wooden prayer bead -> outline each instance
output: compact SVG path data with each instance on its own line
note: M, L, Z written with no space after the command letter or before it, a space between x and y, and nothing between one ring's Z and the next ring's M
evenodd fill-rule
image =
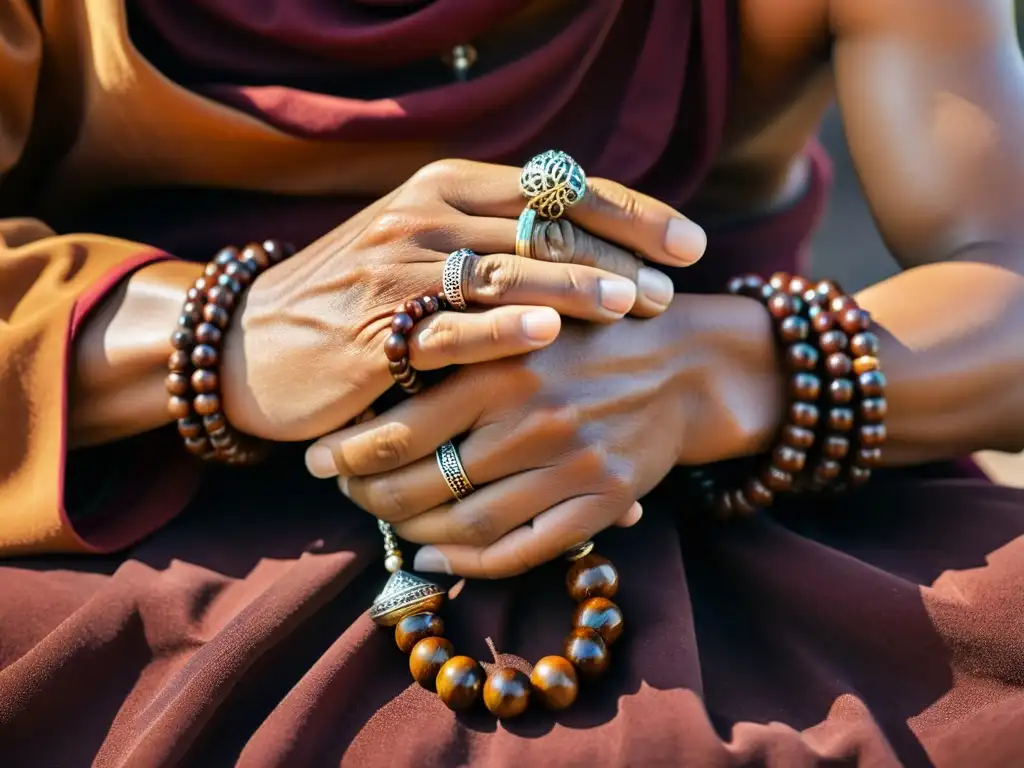
M790 280L787 290L791 294L797 296L801 296L811 289L812 285L809 280L801 276L793 276Z
M193 401L193 406L197 414L204 415L210 415L220 411L221 406L219 397L215 394L200 394L195 397Z
M825 459L818 463L814 471L814 477L822 486L826 485L837 478L841 474L842 466L838 461L831 459Z
M790 393L793 398L799 400L806 402L816 401L820 394L821 381L816 375L808 373L797 373L792 376L790 383Z
M597 677L606 670L610 662L610 654L605 643L597 632L589 628L583 627L574 629L570 632L565 642L564 655L573 665L581 676L588 678Z
M436 679L442 667L453 658L454 652L452 644L446 639L442 637L431 636L418 641L412 648L409 661L410 671L414 679L422 686L430 690L435 690Z
M757 511L757 507L747 498L742 488L735 488L727 492L729 495L732 509L734 513L741 517L748 517L752 515Z
M807 320L801 317L793 315L782 320L778 327L781 340L785 342L790 343L806 340L809 336L810 332L810 326Z
M868 447L878 447L884 444L887 437L885 424L865 424L860 427L859 434L861 445Z
M841 352L828 355L825 361L825 367L826 371L829 375L837 378L849 376L852 371L852 362L849 356Z
M819 354L816 348L805 342L799 342L790 346L786 353L786 357L788 366L791 371L813 372L816 368L819 360Z
M262 249L267 255L272 265L273 264L279 263L290 255L284 245L278 241L272 240L267 240L262 243Z
M537 699L548 709L556 711L564 710L573 704L578 694L578 678L575 670L569 661L560 656L547 656L537 662L530 676L530 681Z
M881 449L876 447L871 448L863 447L857 451L857 464L862 467L869 468L877 468L882 466L883 458L883 454Z
M385 355L389 361L397 361L407 357L409 353L408 343L403 335L396 333L391 333L385 342Z
M818 311L811 315L810 319L812 330L817 334L822 334L832 329L835 323L834 316L832 313L825 311Z
M414 322L411 316L405 312L398 312L392 318L391 327L392 333L403 335L408 334L414 326Z
M872 356L864 356L854 359L853 364L853 370L855 374L862 374L871 371L879 370L879 362L877 358Z
M758 477L750 477L744 485L745 496L754 504L761 507L768 507L774 502L774 494Z
M188 395L190 390L190 381L188 376L184 373L170 372L165 379L165 386L168 392L176 396L183 397Z
M854 398L854 386L852 381L848 379L840 378L830 382L829 387L829 398L832 403L839 405L845 405L850 403Z
M190 382L192 387L196 393L203 394L208 394L217 392L219 388L219 379L217 374L210 370L204 369L200 369L193 372Z
M498 718L507 719L515 717L523 713L528 706L531 692L531 685L530 678L522 672L513 668L501 668L492 673L487 679L483 688L483 697L485 705L490 712Z
M192 412L192 405L190 400L176 396L171 396L168 401L168 412L171 417L178 419L188 417Z
M879 342L878 338L875 334L868 332L864 332L854 335L850 342L850 348L851 352L854 357L872 356L877 357L879 350Z
M860 409L862 418L866 421L871 422L879 422L887 415L887 401L883 398L867 398L861 402Z
M772 461L775 466L787 473L794 474L798 473L803 470L806 460L806 453L786 445L779 445L772 451Z
M735 514L732 497L727 491L719 492L713 496L714 500L713 511L717 519L724 520L731 519Z
M191 415L183 418L179 418L176 425L179 433L183 438L195 438L203 436L205 432L203 428L202 422L199 417L195 415Z
M814 405L802 402L795 402L790 406L789 413L789 417L792 423L801 427L812 429L816 427L820 418L820 413L818 408Z
M828 426L830 430L838 432L847 432L852 429L854 422L854 412L850 408L844 407L837 407L829 409L828 416Z
M207 303L203 309L203 319L221 329L226 329L230 321L230 315L224 308L215 304Z
M596 596L604 597L610 599L616 594L619 584L618 572L611 562L596 554L590 554L574 562L566 574L566 588L571 598L577 602Z
M441 668L436 677L436 690L441 701L450 709L456 711L468 709L479 699L485 679L484 669L475 660L467 656L455 656L448 660Z
M794 480L792 474L775 466L768 466L761 473L760 478L767 488L776 493L784 492L788 491L792 488Z
M225 266L224 274L235 279L243 286L247 286L251 284L255 276L252 270L246 265L239 261L233 261Z
M785 293L779 292L772 295L767 302L767 308L770 314L776 319L781 320L794 314L794 302L792 297Z
M406 302L404 309L412 318L415 321L422 319L424 315L424 308L422 304L419 300L413 299Z
M179 328L172 333L171 343L174 348L180 350L184 350L190 348L195 342L195 336L193 330L186 328Z
M197 343L203 345L219 346L223 337L223 333L220 328L213 324L204 322L197 327L195 335Z
M207 433L212 433L218 431L227 425L226 419L221 411L216 411L218 412L202 416L202 422Z
M191 454L198 456L202 456L212 450L208 440L205 436L192 438L185 438L184 443L186 450Z
M425 612L403 618L397 625L395 629L395 637L398 647L405 653L410 653L415 645L420 641L428 637L441 637L444 632L444 624L442 619L434 613Z
M850 444L848 439L840 435L833 434L827 436L823 442L822 452L827 458L835 460L840 460L846 457L849 451Z
M822 353L828 355L844 351L848 344L848 338L844 332L836 330L832 330L822 333L819 337L819 347Z
M876 370L863 373L859 375L857 379L858 385L863 396L868 397L879 397L883 395L886 387L886 380L884 376L881 372Z
M188 372L191 368L190 351L186 350L175 350L170 356L168 362L168 367L171 372L176 372L181 373Z
M808 429L791 424L787 424L782 431L782 440L788 445L794 448L802 450L807 450L814 444L815 438L814 432Z
M606 645L611 645L619 638L624 628L624 619L621 611L615 603L603 597L592 597L578 604L574 613L572 621L575 628L588 628L598 633Z
M425 315L430 315L438 311L440 307L440 303L437 297L428 295L421 298L420 300L424 308Z
M787 291L792 277L789 273L780 271L772 274L769 280L769 285L777 291Z
M219 362L219 357L218 350L211 345L205 344L199 344L193 348L191 356L191 361L194 366L198 368L209 368L216 367Z
M256 265L261 272L272 264L269 256L260 244L256 243L250 243L243 248L240 255L242 261L249 261Z

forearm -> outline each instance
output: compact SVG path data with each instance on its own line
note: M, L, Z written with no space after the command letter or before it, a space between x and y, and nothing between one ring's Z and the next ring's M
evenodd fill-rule
M76 447L105 443L148 431L170 422L164 381L167 371L167 360L172 350L169 339L188 289L203 270L202 265L172 261L154 264L137 271L95 310L78 333L72 350L68 406L69 446Z

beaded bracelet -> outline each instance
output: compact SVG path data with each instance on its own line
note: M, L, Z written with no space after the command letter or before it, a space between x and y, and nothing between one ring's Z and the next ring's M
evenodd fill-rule
M219 371L224 335L240 298L244 291L262 271L292 255L294 248L275 240L268 240L263 243L247 245L240 253L235 247L223 248L205 268L203 274L188 291L170 343L175 348L168 361L168 373L165 383L169 396L168 409L189 452L201 458L235 464L253 464L266 454L268 444L237 432L228 423L222 409Z
M387 358L390 373L397 384L408 394L416 394L422 390L422 381L418 371L410 366L408 337L417 322L447 307L447 303L443 292L436 295L429 295L407 301L393 315L390 328L391 332L385 342L385 354Z

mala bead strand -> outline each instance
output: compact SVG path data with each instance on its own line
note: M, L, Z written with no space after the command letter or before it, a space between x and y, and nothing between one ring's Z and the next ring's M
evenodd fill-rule
M444 293L432 296L425 296L408 301L394 313L391 323L391 332L385 342L385 354L388 360L389 370L396 383L408 394L416 394L422 390L422 381L418 372L410 366L408 337L418 321L430 316L446 306Z

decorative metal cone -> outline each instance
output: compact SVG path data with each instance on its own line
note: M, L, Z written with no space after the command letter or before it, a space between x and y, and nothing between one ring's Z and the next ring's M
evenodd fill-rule
M439 586L420 577L403 570L399 570L391 575L384 587L374 600L369 612L370 618L380 626L394 626L407 616L423 612L437 612L445 602L445 593Z

